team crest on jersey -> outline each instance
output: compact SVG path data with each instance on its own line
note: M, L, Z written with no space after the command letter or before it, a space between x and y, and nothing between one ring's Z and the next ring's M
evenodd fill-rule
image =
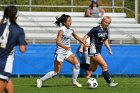
M107 37L107 33L98 33L98 37Z

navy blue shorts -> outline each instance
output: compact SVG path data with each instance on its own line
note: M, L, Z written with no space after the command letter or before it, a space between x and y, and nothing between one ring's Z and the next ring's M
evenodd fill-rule
M0 62L0 79L5 80L9 81L8 80L10 79L13 68L13 62L14 58L13 55L9 55L8 58L1 59Z

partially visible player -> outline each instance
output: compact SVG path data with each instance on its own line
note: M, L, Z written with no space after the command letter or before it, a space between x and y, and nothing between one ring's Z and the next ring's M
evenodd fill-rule
M59 19L58 17L56 22L55 22L59 27L60 25L60 29L57 36L56 42L57 48L55 52L55 56L54 67L55 67L54 71L51 71L49 72L45 75L39 79L37 79L37 86L38 88L42 87L42 83L46 80L47 80L52 77L60 73L60 72L62 65L64 59L68 61L69 63L73 64L72 82L72 83L78 87L82 87L82 85L81 84L77 82L77 79L80 67L80 64L75 55L72 53L70 44L71 36L72 36L80 42L86 46L80 39L80 37L76 35L74 31L71 27L72 21L71 17L68 15L63 14Z
M80 62L80 67L86 70L86 75L85 76L86 78L90 78L92 74L92 72L94 72L96 70L97 66L96 67L94 66L95 67L93 71L93 68L91 72L89 68L90 66L90 60L93 60L89 58L91 57L88 55L88 47L84 47L81 43L80 49L79 47L79 52L82 53L84 53L85 62L81 63ZM86 41L86 44L90 44L90 39L89 37Z
M112 51L108 42L108 26L109 26L111 22L111 18L109 16L105 16L101 21L100 25L92 28L83 38L83 42L85 42L87 39L88 38L90 37L90 45L91 45L88 52L89 55L91 60L89 70L92 71L96 70L96 69L98 65L102 68L102 74L104 78L108 84L109 86L113 87L118 85L118 83L114 83L114 81L112 81L108 72L108 69L107 64L101 54L101 51L103 43L104 43L107 48L109 51L110 55L112 55Z
M16 7L14 6L7 6L4 11L4 14L0 24L0 93L1 93L5 90L6 93L14 93L14 87L10 78L11 76L12 71L13 67L14 55L15 48L18 44L19 46L19 48L21 52L25 52L26 50L26 44L24 30L16 23L17 15L17 11L18 11ZM5 23L3 22L6 21Z

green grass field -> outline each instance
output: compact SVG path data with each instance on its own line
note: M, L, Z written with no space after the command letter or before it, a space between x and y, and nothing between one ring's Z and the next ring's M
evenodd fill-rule
M36 88L36 79L38 79L34 77L26 78L28 77L24 78L23 77L21 78L12 78L13 84L14 82L15 89L15 93L139 93L140 91L140 78L136 78L132 77L130 78L124 77L120 78L120 77L115 78L111 78L113 79L119 83L120 84L116 87L109 87L106 83L102 77L96 79L98 80L99 86L95 89L89 89L86 87L86 83L87 79L85 78L78 78L78 80L83 86L82 88L78 88L78 87L72 85L71 82L71 78L59 77L61 78L56 77L45 82L44 83L43 87L39 89L40 88Z

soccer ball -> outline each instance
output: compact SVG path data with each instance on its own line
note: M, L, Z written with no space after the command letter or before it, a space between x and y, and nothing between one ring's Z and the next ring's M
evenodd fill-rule
M97 88L98 84L97 80L94 78L89 78L87 82L87 87L90 88Z

